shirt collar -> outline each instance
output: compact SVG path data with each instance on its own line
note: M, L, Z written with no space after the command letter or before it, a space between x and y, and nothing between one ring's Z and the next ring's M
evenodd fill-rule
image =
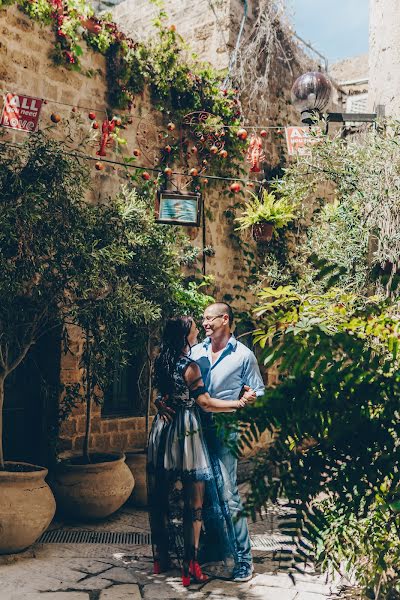
M237 341L234 335L232 334L227 343L227 347L230 346L231 346L233 350L235 350L237 346ZM206 337L203 342L203 346L204 348L208 348L209 347L211 343L211 339L208 337Z

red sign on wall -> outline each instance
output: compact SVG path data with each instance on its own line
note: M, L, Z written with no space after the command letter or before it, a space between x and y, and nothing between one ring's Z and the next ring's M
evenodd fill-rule
M40 112L42 104L42 100L40 99L17 94L8 93L4 99L4 105L1 117L0 124L1 126L27 132L32 132L36 131L38 124Z
M311 129L308 127L291 126L285 128L287 145L289 155L298 155L302 156L310 154L310 146L318 142L322 133L320 127L315 127Z

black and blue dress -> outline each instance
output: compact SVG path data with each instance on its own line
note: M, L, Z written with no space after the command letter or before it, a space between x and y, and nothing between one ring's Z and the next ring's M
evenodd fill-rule
M192 529L192 519L188 507L192 494L203 494L202 505L203 532L201 538L201 555L203 560L222 560L230 556L235 557L235 535L227 498L227 489L224 482L223 467L213 451L215 430L202 428L201 411L184 378L184 373L191 362L190 358L184 356L178 360L174 374L174 393L165 402L175 411L171 422L166 422L158 413L155 418L149 435L147 468L149 511L154 556L165 561L172 558L184 559L187 537Z

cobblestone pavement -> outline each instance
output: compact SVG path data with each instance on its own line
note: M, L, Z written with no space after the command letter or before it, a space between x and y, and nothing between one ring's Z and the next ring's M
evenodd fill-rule
M280 560L269 550L263 548L263 544L276 540L276 514L267 514L266 518L250 525L254 549L255 574L250 582L238 584L228 580L229 571L223 567L211 570L216 576L204 585L193 584L187 590L182 587L178 569L156 576L152 575L151 549L149 545L122 545L49 543L37 544L20 555L0 556L0 600L169 600L187 598L198 600L206 599L215 600L325 600L338 592L338 583L328 580L326 576L312 573L305 575L293 574L283 568ZM51 529L148 533L147 512L125 507L105 522L72 524L54 522Z

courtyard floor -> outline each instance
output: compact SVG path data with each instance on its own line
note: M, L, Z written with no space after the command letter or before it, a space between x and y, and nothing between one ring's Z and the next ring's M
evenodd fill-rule
M149 529L147 511L125 507L102 523L65 523L56 520L51 526L50 531L72 536L72 532L88 533L93 537L111 532L137 535L138 544L112 543L50 543L38 543L23 553L16 555L0 556L0 600L167 600L187 598L198 600L206 599L217 600L324 600L338 594L341 582L329 580L325 575L311 572L305 575L291 572L291 568L285 568L278 549L282 539L276 528L276 515L273 511L262 520L250 525L255 567L255 574L250 582L239 584L227 580L229 572L222 567L213 570L214 576L208 583L200 585L193 584L187 590L182 587L178 569L155 577L152 573L151 546L147 543L141 544L141 540L148 538Z

